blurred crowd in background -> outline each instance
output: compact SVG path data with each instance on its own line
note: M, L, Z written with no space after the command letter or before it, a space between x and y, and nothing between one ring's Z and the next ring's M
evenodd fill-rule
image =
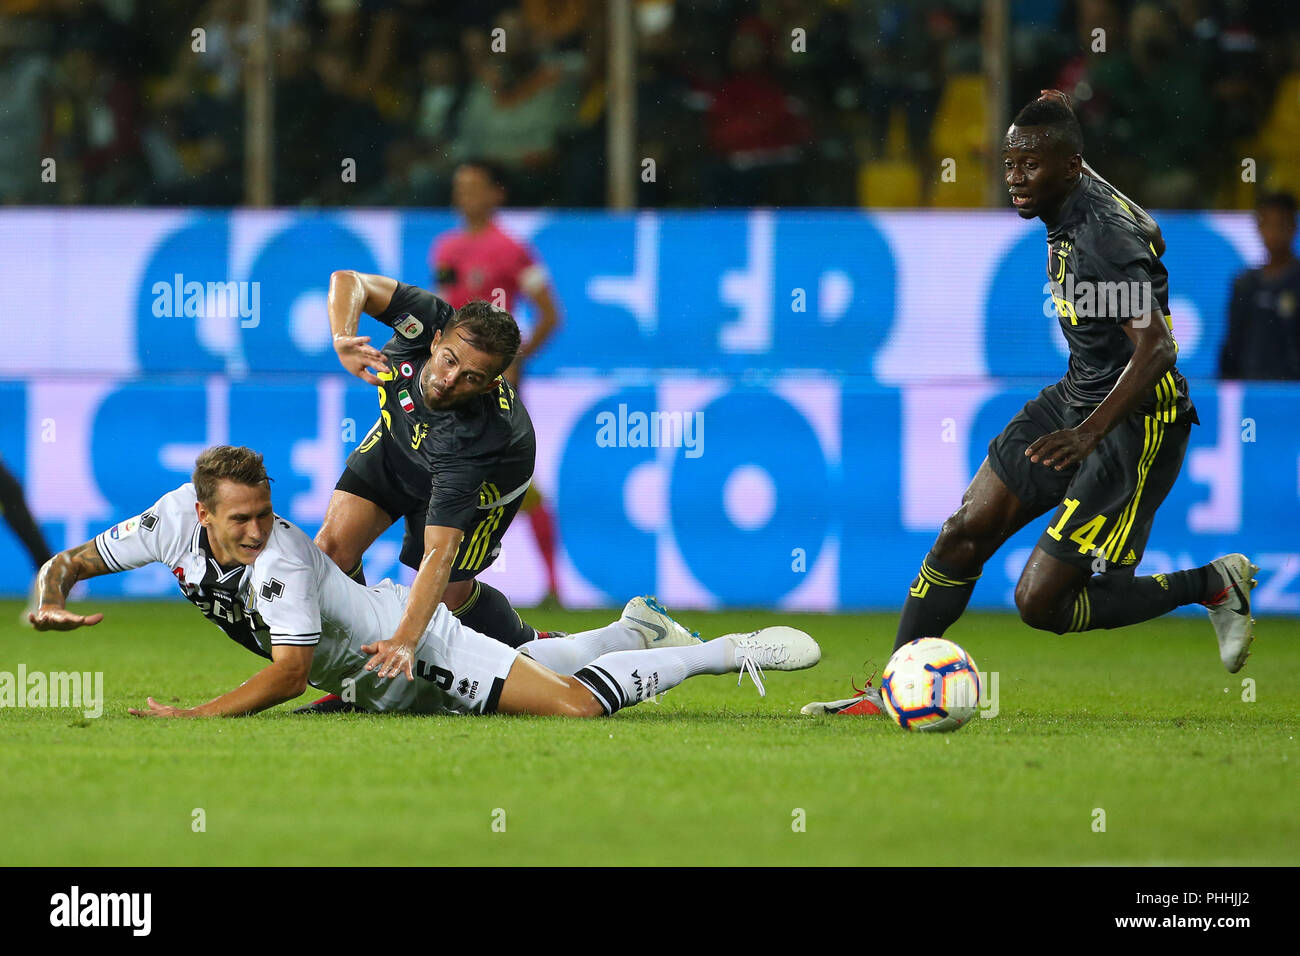
M990 139L978 0L639 0L635 9L638 156L655 159L654 182L639 182L639 204L650 207L771 206L980 206L986 201ZM458 159L492 159L508 173L510 205L600 206L605 198L607 11L601 0L269 0L275 97L273 198L276 205L444 205ZM244 200L246 0L162 3L158 0L0 0L0 203L237 205ZM1300 187L1300 4L1267 0L1010 0L1011 114L1046 86L1075 96L1091 163L1150 208L1250 208L1260 188ZM941 181L944 158L956 159L956 182ZM356 160L356 182L343 182L342 159ZM40 179L44 159L56 160L55 183ZM491 50L493 29L504 29L505 52Z

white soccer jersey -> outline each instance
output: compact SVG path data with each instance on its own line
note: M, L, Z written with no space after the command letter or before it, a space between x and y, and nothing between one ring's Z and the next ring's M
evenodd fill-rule
M275 515L269 541L252 566L221 567L212 555L205 528L197 520L195 487L190 482L164 496L145 513L117 524L95 538L96 546L110 570L124 571L158 561L170 567L185 597L235 641L269 660L274 644L315 646L309 680L312 685L339 694L368 710L413 710L423 712L467 712L493 708L515 652L464 627L440 604L417 651L418 680L380 679L363 667L368 658L360 646L392 637L400 621L409 591L387 580L369 589L351 580L295 524ZM456 694L456 671L466 680L464 693Z

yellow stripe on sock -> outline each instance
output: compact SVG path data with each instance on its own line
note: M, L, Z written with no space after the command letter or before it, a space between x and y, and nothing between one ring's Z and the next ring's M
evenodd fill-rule
M1071 622L1068 631L1073 633L1088 630L1091 612L1090 601L1085 587L1076 597L1073 603Z
M934 570L924 559L920 571L920 573L933 583L941 586L954 587L960 587L979 579L980 575L965 579L960 579L949 577Z
M481 593L481 584L476 580L469 596L463 604L451 612L454 616L459 617L471 610L478 600Z

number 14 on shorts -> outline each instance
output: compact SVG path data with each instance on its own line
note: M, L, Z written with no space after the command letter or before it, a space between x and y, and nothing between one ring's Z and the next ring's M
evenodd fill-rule
M1084 554L1092 553L1095 547L1094 542L1107 521L1107 515L1098 514L1069 534L1069 539L1077 544L1079 553ZM1069 522L1081 502L1077 499L1065 498L1062 503L1064 510L1057 522L1045 530L1054 540L1061 541L1064 527Z

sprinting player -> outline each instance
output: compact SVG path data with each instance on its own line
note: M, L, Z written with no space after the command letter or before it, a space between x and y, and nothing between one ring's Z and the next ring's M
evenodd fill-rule
M1049 280L1070 355L1066 376L1031 400L992 442L957 511L947 519L911 587L900 618L894 649L922 636L942 636L964 611L983 566L1009 537L1034 519L1054 510L1016 585L1015 600L1023 622L1058 634L1132 625L1196 602L1208 607L1224 667L1235 674L1245 662L1254 633L1249 594L1257 568L1241 553L1220 557L1204 567L1135 578L1156 511L1178 475L1197 414L1176 366L1167 274L1143 214L1100 178L1083 173L1081 127L1063 96L1053 92L1025 106L1008 130L1003 146L1005 177L1012 204L1023 219L1040 218L1047 228ZM879 713L879 691L868 687L853 699L807 705L807 713Z
M354 581L322 553L300 529L273 513L269 484L260 454L246 448L216 445L198 456L191 482L167 494L145 512L48 561L38 577L42 603L30 620L38 630L67 630L99 623L103 614L79 615L65 609L66 598L76 581L161 561L173 572L185 597L232 639L271 662L238 687L192 709L162 705L150 696L147 709L131 709L136 716L175 717L237 716L259 712L299 696L308 684L337 693L363 710L461 714L501 713L583 717L609 715L666 691L695 674L749 672L763 693L762 670L798 670L815 664L821 653L811 636L784 626L699 642L651 599L634 598L614 624L564 640L535 640L516 650L467 628L442 605L419 638L412 660L384 667L378 653L405 614L409 590L386 579L370 589Z
M506 199L504 177L493 163L475 160L459 164L452 181L452 204L463 217L464 228L439 235L430 247L429 261L437 294L457 310L474 300L486 300L515 314L520 291L535 306L537 315L528 339L521 344L515 359L504 374L518 392L525 362L542 348L560 326L559 312L546 269L531 249L502 230L493 218ZM529 486L520 509L528 518L547 573L549 598L558 602L555 521L548 504L534 484Z

